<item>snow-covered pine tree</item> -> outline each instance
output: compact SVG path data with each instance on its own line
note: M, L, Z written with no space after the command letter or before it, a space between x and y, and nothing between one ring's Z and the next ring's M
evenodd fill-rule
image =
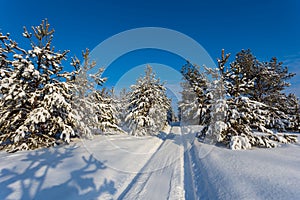
M167 112L167 120L168 124L172 124L173 122L177 122L178 120L178 119L175 112L172 107L171 105L170 108Z
M228 106L226 90L225 86L226 84L222 75L223 71L222 67L213 69L212 68L204 67L206 75L209 77L210 82L207 83L207 90L208 104L207 102L208 108L206 114L205 120L203 129L198 133L197 137L206 143L210 143L221 142L227 140L226 130L228 129L227 118L228 110Z
M272 127L282 131L299 131L299 117L300 113L299 106L299 100L295 94L290 94L286 95L286 94L281 93L277 95L277 102L273 104L275 106L271 107L274 109L272 113L270 113L274 116L272 118L273 120L271 124Z
M183 80L180 84L182 88L181 95L181 99L178 103L179 111L180 121L182 125L198 125L199 123L199 117L198 115L199 107L197 99L196 94L190 85L186 80Z
M117 132L123 131L118 127L117 123L115 103L113 97L107 92L105 88L99 91L98 87L103 85L107 78L102 78L103 68L99 68L99 70L94 74L90 74L91 70L95 69L96 64L94 61L90 62L89 57L89 51L87 48L86 51L82 53L84 60L82 64L77 57L72 58L72 64L76 70L76 74L74 79L73 102L73 109L76 114L79 118L78 123L78 131L85 133L83 136L91 137L95 132L104 134L109 133Z
M181 115L182 123L195 124L203 125L205 119L206 113L208 106L209 97L207 95L208 80L204 73L200 72L200 67L187 62L182 68L181 72L184 78L184 82L181 85L183 89L182 94L182 101L178 103L181 110Z
M122 88L118 95L115 99L116 111L116 117L118 126L124 129L126 129L125 122L125 117L126 119L128 105L129 99L129 92L125 89L127 88Z
M209 109L210 117L206 126L198 137L203 138L207 136L211 139L217 142L221 142L229 145L231 149L245 149L253 147L251 146L276 147L277 142L286 143L294 142L297 140L295 135L274 134L273 131L267 128L272 119L270 116L270 106L250 99L247 96L254 86L251 80L245 78L245 73L241 70L241 66L235 62L233 62L228 70L225 66L226 60L228 60L229 54L225 55L223 50L222 52L222 59L218 59L219 68L214 70L207 68L207 72L213 77L218 77L218 72L223 75L220 78L215 80L209 90L212 93L214 101ZM221 94L220 88L223 86L219 84L223 84L225 91L228 96L225 98L221 95L215 95L217 93ZM266 134L256 134L254 130L263 132Z
M289 73L287 67L284 67L282 62L278 62L276 58L272 58L269 62L261 62L256 59L253 55L249 49L247 50L243 50L236 55L235 65L242 66L245 77L249 80L253 80L254 88L248 91L244 94L251 99L265 104L270 106L269 112L273 119L269 121L272 123L265 125L270 128L274 128L281 131L291 129L290 117L286 114L290 111L284 109L284 107L288 107L288 105L283 105L288 103L287 97L285 94L284 89L290 86L290 82L286 82L296 74L292 73Z
M300 101L298 97L294 94L290 94L288 95L289 103L290 107L288 109L291 111L288 114L291 116L292 120L291 120L293 124L292 125L293 128L291 129L294 131L300 132Z
M248 96L246 95L250 93L250 91L253 91L255 77L252 78L252 77L247 74L247 70L248 66L243 65L237 61L233 61L235 62L230 63L230 69L226 69L226 71L223 71L222 76L226 83L226 86L228 94L233 97L244 96Z
M114 134L123 132L123 130L119 127L118 122L119 122L118 117L116 105L117 105L116 99L114 96L114 91L107 91L105 88L101 91L96 91L93 96L93 100L96 106L95 108L97 117L98 117L98 121L97 128L104 134Z
M156 79L152 67L148 65L145 71L145 77L142 77L137 80L136 84L131 86L131 90L129 100L128 110L129 110L125 120L130 131L130 134L136 136L151 135L155 135L159 133L159 131L163 129L167 122L167 112L170 107L170 101L166 95L166 88L161 84L159 79Z
M240 66L239 67L239 69L243 72L242 77L243 75L244 80L247 80L251 82L251 87L246 91L243 93L242 91L242 95L246 95L245 94L249 97L254 100L260 101L260 97L262 94L262 89L260 84L262 80L261 77L257 77L257 74L261 73L262 66L261 68L261 63L256 59L250 50L251 49L246 49L248 50L242 50L236 54L235 59L230 65ZM223 63L223 67L226 68L225 64L229 63L228 62L229 56L231 54L227 54L228 56L226 62L219 59L218 62L222 61ZM222 50L222 55L224 51L225 50ZM255 87L255 90L252 88ZM223 76L225 75L224 73Z
M81 53L84 60L83 63L75 56L72 59L71 65L75 68L72 79L68 80L69 84L73 84L72 97L72 113L77 117L76 124L76 131L79 136L84 137L91 138L93 134L93 130L97 128L96 127L98 123L98 119L96 115L95 107L95 103L91 100L96 87L98 85L102 86L106 79L101 77L103 70L101 67L98 72L93 76L89 76L89 70L93 69L97 64L94 62L90 62L89 57L89 50L87 49Z
M257 77L260 77L260 82L255 83L260 86L255 88L255 89L260 88L260 92L258 96L262 99L257 99L257 100L266 104L270 106L274 106L274 103L278 102L277 101L277 95L283 94L285 89L291 85L288 81L290 79L295 75L294 73L290 73L288 72L288 68L286 66L284 67L282 62L278 62L277 58L273 57L270 62L262 62L260 65L261 68L260 73L256 73Z
M69 79L70 75L62 73L62 67L61 63L65 58L68 51L59 52L55 52L51 44L54 31L50 26L46 19L38 26L32 28L34 35L30 34L24 26L23 36L29 39L30 43L32 49L27 51L19 47L17 43L6 36L1 35L1 80L0 89L2 96L0 104L0 141L1 149L5 149L9 151L14 151L26 149L33 149L41 147L54 145L56 135L60 135L66 142L70 142L70 136L74 135L73 126L77 118L72 114L72 108L71 103L72 97L72 86L65 82L60 81L62 77Z
M9 35L0 34L0 59L1 63L0 72L0 147L11 152L21 150L52 146L60 138L69 143L71 136L85 136L90 137L92 134L92 129L104 126L107 127L107 121L100 119L103 115L91 114L97 112L99 105L107 107L107 99L103 100L99 96L95 90L95 85L100 85L106 80L100 77L104 69L100 69L97 73L87 77L87 71L95 66L95 62L90 62L88 57L89 51L83 53L84 62L82 66L77 58L73 59L71 65L75 67L75 71L71 72L62 72L62 60L66 59L66 55L69 51L55 52L52 46L52 42L54 30L49 28L51 27L45 19L39 26L32 28L34 33L33 35L24 28L23 36L29 40L32 49L26 50L19 47L17 43L9 38ZM93 102L97 97L102 102ZM109 108L110 111L114 109Z

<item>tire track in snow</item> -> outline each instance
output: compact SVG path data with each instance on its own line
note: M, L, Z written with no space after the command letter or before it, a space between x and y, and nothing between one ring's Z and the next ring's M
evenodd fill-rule
M188 144L183 144L185 145L184 160L184 180L185 194L185 198L188 199L197 199L195 183L194 176L195 178L195 172L194 174L192 159L190 154L190 150L192 149L187 149Z
M183 165L183 146L181 136L179 136L180 132L180 127L172 128L169 136L173 136L175 137L170 137L163 141L144 166L125 189L117 199L145 199L149 198L156 199L184 199L184 193L183 178L184 174Z
M191 162L190 163L190 172L193 179L193 190L194 198L192 199L219 199L216 192L214 191L213 186L211 182L212 181L207 178L208 177L209 167L203 165L201 158L199 156L200 154L199 155L200 150L199 149L201 145L198 141L194 141L191 148L190 149L187 153ZM188 198L186 199L190 199L192 198Z
M172 177L172 179L170 179L170 188L169 195L168 199L172 200L175 199L184 199L185 196L184 181L184 141L182 137L181 128L179 127L175 127L173 126L172 132L175 133L177 134L175 135L181 135L179 136L181 137L177 136L177 143L179 143L180 144L179 149L179 162L177 162L174 166Z
M149 159L146 163L141 169L135 176L128 186L125 189L120 195L118 198L118 200L120 200L124 199L124 198L129 192L133 187L133 186L139 182L141 181L138 181L143 174L147 173L148 172L144 172L147 167L148 166L150 162L156 154L161 148L165 142L164 140L159 146L155 152ZM140 186L143 188L143 187L146 183L147 180L144 180L144 184ZM145 178L147 178L149 179L151 175L150 173L150 175Z

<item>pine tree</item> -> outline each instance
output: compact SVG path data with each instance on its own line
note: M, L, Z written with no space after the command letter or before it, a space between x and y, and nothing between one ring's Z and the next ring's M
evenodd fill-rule
M253 80L254 87L243 95L248 97L253 100L263 103L270 106L269 111L270 115L274 118L270 120L271 124L265 125L270 128L274 128L281 131L289 130L291 125L289 117L287 114L290 111L285 109L289 101L283 90L291 85L287 81L295 75L295 74L288 72L288 68L283 66L283 63L277 61L277 58L273 58L268 62L261 62L256 59L253 55L250 50L243 50L238 53L234 62L237 66L242 66L244 74L248 80Z
M203 141L205 140L206 143L213 143L216 141L220 142L225 140L226 135L224 130L228 129L226 122L227 113L228 107L226 98L225 93L223 75L222 77L219 68L214 69L205 67L206 73L210 77L211 81L207 83L207 95L208 99L207 101L208 109L207 109L204 123L205 125L202 130L198 133L197 137L198 137Z
M278 62L277 58L273 57L269 62L262 62L256 59L252 53L250 49L246 50L243 50L238 53L237 54L234 61L232 64L237 65L241 67L244 74L243 76L249 80L253 80L254 85L253 89L245 93L252 99L266 104L272 106L272 103L276 102L278 94L282 94L284 89L290 86L290 83L286 82L290 79L296 74L292 73L289 73L287 67L284 67L282 62Z
M85 133L84 136L92 137L94 133L93 131L99 132L103 134L117 132L122 132L122 130L118 127L117 123L116 114L116 110L113 97L108 93L104 87L102 90L96 89L100 86L103 86L103 84L106 80L106 78L102 78L103 68L99 68L99 70L94 74L88 73L95 68L96 64L95 62L90 62L89 57L89 51L87 48L86 51L82 53L84 60L82 64L76 56L72 60L72 64L76 70L76 74L74 79L74 83L75 87L73 97L73 109L79 117L78 123L80 123L80 127L79 131Z
M73 85L72 96L72 113L77 117L76 126L76 133L82 137L92 138L93 134L93 130L97 130L98 120L96 113L96 106L94 101L94 97L96 90L96 86L101 86L107 79L101 77L103 70L101 67L95 74L91 75L88 72L96 67L96 63L89 60L89 50L87 49L81 53L84 60L83 63L75 56L72 59L71 65L75 68L75 71L71 72L73 76L68 82Z
M167 112L170 107L170 101L166 95L166 91L165 87L161 84L159 79L156 79L151 67L147 66L145 77L142 77L138 79L136 84L131 86L131 90L129 100L128 110L129 110L125 120L129 129L130 129L130 134L135 136L150 135L154 135L159 133L159 131L163 129L167 122Z
M271 127L278 129L276 130L287 131L299 131L299 100L296 96L295 94L289 94L287 95L282 93L277 95L277 101L272 108L273 108L273 110L272 114L274 117L272 118L273 120L271 124Z
M282 62L278 62L276 57L272 58L270 62L265 62L261 64L262 70L261 68L261 73L260 73L256 75L260 77L261 81L260 83L256 83L262 86L260 86L262 89L261 94L259 94L261 99L257 100L260 101L272 106L277 102L277 95L280 94L284 93L284 89L285 89L290 86L290 82L286 82L296 74L292 73L289 73L287 67L284 67Z
M226 68L225 65L229 57L229 53L225 56L224 51L222 51L222 59L218 59L219 67L215 70L206 68L208 74L217 79L211 83L212 87L207 90L213 95L213 100L209 111L210 117L209 117L206 125L198 136L203 140L208 135L208 141L222 142L229 145L231 149L245 149L253 147L251 146L272 147L276 147L278 142L284 143L297 142L296 135L276 134L269 128L270 124L274 123L274 116L270 115L273 113L281 114L281 116L286 113L280 113L277 108L273 108L268 105L249 98L254 88L254 79L249 78L244 72L246 68L235 62L231 63L230 68ZM227 97L222 96L222 83ZM255 131L259 131L266 134L255 134ZM278 120L274 124L279 125Z
M180 83L182 88L181 96L181 100L178 104L181 124L188 125L198 125L199 123L199 110L200 110L198 102L196 95L194 91L188 82L184 80L184 82Z
M72 87L66 82L61 82L60 78L69 78L68 74L62 73L62 68L61 63L69 51L55 52L53 47L51 46L54 30L50 30L50 26L47 21L42 21L41 25L32 28L34 35L30 34L25 27L23 37L30 39L31 49L27 51L19 47L17 43L6 36L1 35L1 86L0 90L2 95L1 101L0 120L0 141L1 147L12 151L37 148L43 146L50 146L55 144L55 137L58 133L66 142L70 142L70 136L74 135L74 131L72 125L76 119L72 114L71 99Z
M181 108L181 115L186 123L193 124L197 121L196 123L202 126L205 120L206 113L208 106L208 99L207 92L208 82L205 74L200 72L200 68L196 65L192 65L189 61L187 64L182 67L181 72L186 82L181 83L183 89L182 96L182 101L178 104Z
M126 129L126 125L125 119L127 114L127 110L129 101L129 92L125 89L127 88L123 88L120 92L118 97L115 99L116 111L116 117L118 122L117 123L123 130ZM129 130L124 130L127 131Z
M114 97L114 91L106 91L104 88L101 92L97 90L93 96L93 99L96 105L95 110L96 110L96 114L98 118L98 124L97 126L99 130L101 130L102 133L107 134L114 134L123 132L123 130L119 127L118 122L118 118L116 105L116 101Z
M97 110L97 104L92 101L95 94L94 86L102 84L105 80L101 76L103 69L87 78L87 71L95 66L95 62L90 62L88 57L89 51L83 53L84 62L82 66L80 62L77 58L73 59L71 65L75 67L75 70L71 72L63 72L62 61L66 59L66 55L69 51L56 52L52 46L52 42L54 30L50 28L48 21L44 20L38 27L32 27L33 34L29 33L25 27L23 36L29 40L32 49L27 50L23 49L7 35L0 34L0 59L1 63L0 70L0 148L5 149L11 152L55 145L61 139L67 143L69 143L72 136L88 137L92 137L92 130L101 124L98 116L94 114Z

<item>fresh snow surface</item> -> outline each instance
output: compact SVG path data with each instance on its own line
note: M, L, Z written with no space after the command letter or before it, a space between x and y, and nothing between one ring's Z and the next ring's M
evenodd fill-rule
M210 145L201 143L194 139L195 132L200 130L200 126L186 127L173 126L170 130L160 134L159 137L150 136L140 137L133 137L125 135L95 136L93 140L77 140L67 146L62 146L34 151L26 151L9 154L5 152L0 152L0 199L71 199L155 199L282 199L297 199L300 195L300 149L299 144L287 145L274 149L260 149L237 151L233 151L221 146Z
M299 199L300 195L300 144L295 144L283 145L277 148L270 149L260 148L249 150L234 151L222 146L215 146L194 141L192 148L188 151L191 158L193 167L192 174L193 172L194 185L196 185L195 191L197 198L204 199L280 199L284 200L289 199Z

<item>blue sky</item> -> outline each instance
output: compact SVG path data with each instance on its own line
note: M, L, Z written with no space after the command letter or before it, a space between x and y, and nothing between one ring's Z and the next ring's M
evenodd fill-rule
M203 1L199 0L175 1L168 0L136 1L80 1L76 0L68 1L57 0L45 1L26 1L6 0L1 2L0 23L0 32L10 32L12 37L21 44L25 41L21 35L23 25L30 26L39 24L42 19L47 18L55 29L54 44L56 48L61 50L70 49L69 57L75 55L80 56L82 50L86 48L93 49L101 42L114 35L130 29L142 27L161 27L171 29L182 33L192 38L202 45L214 60L219 56L222 48L233 55L242 49L250 48L256 57L261 60L269 60L274 56L288 65L290 70L299 74L292 81L293 87L289 90L300 96L299 86L300 72L300 3L296 0L230 0L226 1L218 0L211 0ZM147 63L160 63L178 69L184 64L183 59L169 53L151 49L140 51L136 51L122 56L112 64L114 70L108 70L105 74L109 79L108 85L112 85L126 72L136 66Z

